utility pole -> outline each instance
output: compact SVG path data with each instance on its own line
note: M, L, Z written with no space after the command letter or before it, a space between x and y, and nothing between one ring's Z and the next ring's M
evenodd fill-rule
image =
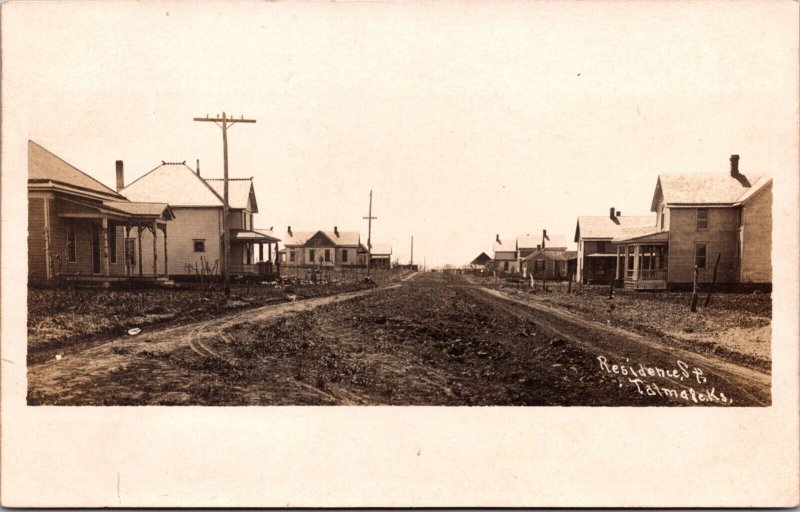
M367 270L367 276L371 275L370 274L371 256L371 222L373 219L377 220L377 217L372 217L372 190L370 190L369 211L368 216L362 218L368 220L368 236L367 245L368 249Z
M197 117L192 120L199 122L214 122L222 129L223 143L224 179L223 216L223 235L224 249L223 256L224 290L226 298L229 299L231 294L230 285L230 269L229 265L230 257L230 242L228 217L229 205L229 186L227 132L228 127L238 123L255 123L256 119L244 119L242 115L239 119L228 118L224 111L221 117L219 115L213 118L208 116L204 118Z
M411 239L411 251L410 264L413 270L413 254L414 238L412 234Z

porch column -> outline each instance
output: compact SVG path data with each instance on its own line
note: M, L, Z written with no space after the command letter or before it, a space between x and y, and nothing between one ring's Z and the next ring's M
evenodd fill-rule
M640 263L639 258L640 260L640 247L637 243L637 245L635 245L634 256L634 279L638 279L639 273Z
M162 230L164 234L164 274L165 278L168 278L168 258L167 241L168 243L167 234L167 225L162 223Z
M620 265L621 247L617 247L616 256L615 276L615 280L619 280L620 278Z
M102 252L101 253L101 276L108 277L110 272L109 251L108 230L109 224L107 218L101 218L101 227L100 231Z
M263 246L263 242L259 242L259 262L263 262L264 260Z
M142 227L140 221L137 221L138 243L138 273L139 277L143 277L142 249Z
M128 245L127 241L130 237L131 224L128 222L125 227L124 246L124 253L126 269L126 276L130 278L131 272L130 264L132 255L128 253Z
M156 279L158 276L157 267L158 269L157 260L157 232L158 230L157 225L157 221L153 220L152 224L153 242L153 275Z

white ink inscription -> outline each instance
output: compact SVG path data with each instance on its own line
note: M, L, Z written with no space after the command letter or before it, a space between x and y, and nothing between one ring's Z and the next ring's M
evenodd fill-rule
M601 370L607 373L626 377L628 382L633 385L639 394L653 396L659 396L670 399L681 400L691 403L710 403L731 405L734 401L722 392L706 385L708 381L706 375L702 369L688 364L680 360L676 360L675 366L667 368L627 362L623 363L614 363L604 356L597 356Z

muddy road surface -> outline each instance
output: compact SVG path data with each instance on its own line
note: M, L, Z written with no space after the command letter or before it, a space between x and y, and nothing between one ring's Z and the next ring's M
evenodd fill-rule
M28 403L55 405L543 405L628 406L741 406L770 404L770 375L676 348L554 308L509 297L456 276L418 274L397 284L353 293L269 306L207 321L112 340L60 358L30 365Z

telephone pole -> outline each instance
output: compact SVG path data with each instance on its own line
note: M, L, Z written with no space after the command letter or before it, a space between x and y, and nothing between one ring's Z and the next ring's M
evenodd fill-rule
M206 116L205 118L196 117L192 120L199 122L213 122L222 129L223 143L224 179L223 216L223 239L224 249L223 256L224 290L226 298L229 299L231 294L230 285L230 269L229 265L230 257L230 242L228 217L229 205L229 188L227 128L237 123L255 123L256 119L244 119L242 115L239 119L228 118L224 111L221 116L213 117Z
M367 275L370 276L371 256L371 223L372 219L377 220L377 217L372 217L372 190L370 190L369 211L368 216L362 218L368 220L368 236L367 245L368 249L367 270Z
M412 234L411 239L411 250L410 265L412 268L413 270L413 256L414 238Z

